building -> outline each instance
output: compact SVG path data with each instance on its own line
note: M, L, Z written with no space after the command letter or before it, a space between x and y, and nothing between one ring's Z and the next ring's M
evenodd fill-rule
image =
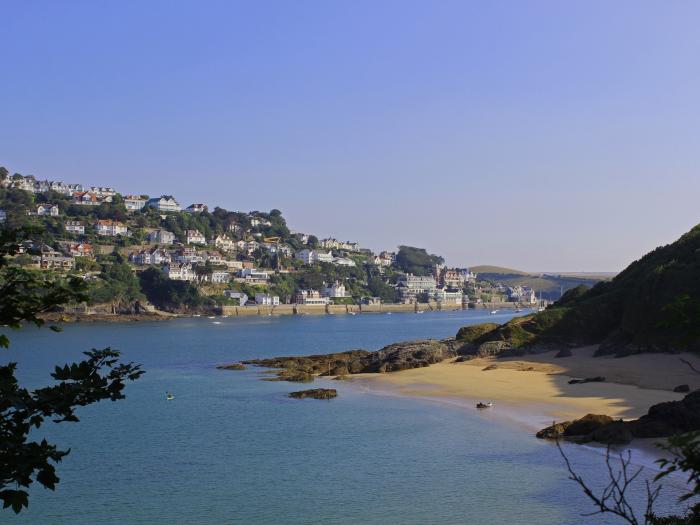
M116 192L113 188L107 187L91 187L90 192L94 194L100 198L109 199L110 203L112 199L116 194Z
M461 290L457 289L437 288L431 297L438 302L444 304L452 304L461 305L464 299L464 295Z
M59 207L56 205L42 204L37 207L36 211L36 215L41 216L57 216L60 214Z
M204 263L204 257L202 253L197 251L195 247L184 247L179 249L175 253L175 260L180 263L185 264L187 263L192 264L197 264Z
M433 276L418 276L411 274L405 274L399 278L399 279L397 288L403 301L417 301L419 295L426 294L429 296L433 296L437 286Z
M169 264L172 260L170 253L165 250L157 248L152 248L147 250L142 250L133 254L131 254L130 259L134 264L141 265L156 265Z
M276 306L280 304L279 297L277 296L273 296L269 294L261 293L255 293L255 303L259 305L272 306Z
M186 244L195 244L206 245L206 239L202 233L197 230L187 230L186 235Z
M97 235L109 236L128 235L128 228L122 223L118 221L108 220L98 220L95 226Z
M187 263L183 264L175 263L170 263L162 266L162 270L170 280L193 281L197 278L191 264Z
M74 192L72 196L73 198L73 204L79 205L90 206L98 206L104 202L111 202L111 196L108 201L104 198L102 198L91 192Z
M297 304L306 305L327 305L330 301L328 297L322 297L319 291L313 290L300 290L294 295L293 302Z
M152 207L159 211L168 212L178 212L182 210L178 202L171 196L164 195L156 198L152 198L147 201L146 206Z
M357 266L356 265L355 261L349 258L343 257L337 257L332 260L333 264L340 266L353 267Z
M513 302L517 302L527 304L533 304L537 303L537 299L535 291L531 287L516 286L514 287L508 287L506 290L508 301Z
M189 213L202 213L208 211L208 207L204 204L192 204L186 208L185 211Z
M214 270L211 274L207 276L207 280L212 283L217 284L221 284L230 282L230 275L227 271L221 270Z
M299 251L295 253L295 258L302 261L305 264L313 264L321 262L329 263L333 263L333 257L331 252L325 252L314 250L305 249Z
M142 209L146 206L147 199L143 197L135 195L129 195L124 197L124 204L128 212L129 211L138 211Z
M229 270L241 270L245 267L244 266L242 261L234 260L224 260L224 264L226 265Z
M32 257L32 261L41 269L48 270L56 269L61 270L72 270L75 266L75 261L73 257L67 256L54 250L42 250L40 254Z
M339 282L340 281L336 281L330 286L326 286L320 290L320 295L323 297L336 298L340 298L347 297L345 288L344 284Z
M262 217L256 216L249 216L251 227L266 226L271 226L271 221Z
M240 272L240 277L244 279L252 284L266 284L269 280L269 274L265 271L252 268L243 268Z
M69 220L64 223L65 232L82 235L85 234L85 226L83 222L77 221L71 221Z
M360 251L359 243L355 242L345 241L339 241L333 238L327 238L319 241L319 245L323 248L329 250L344 250L354 252Z
M214 239L214 243L215 247L223 251L228 252L232 252L236 250L236 242L226 235L224 233L223 235L219 235Z
M248 297L246 293L230 290L225 290L224 293L225 296L231 299L238 300L239 302L239 306L243 306L247 303Z
M62 244L62 248L66 254L72 257L93 257L94 253L92 245L88 243L80 243L68 242Z
M160 229L149 232L146 237L150 243L154 243L170 245L174 244L175 240L175 235L171 232L163 229Z

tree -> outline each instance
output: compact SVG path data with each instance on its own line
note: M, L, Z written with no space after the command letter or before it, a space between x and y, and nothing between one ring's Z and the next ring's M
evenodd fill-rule
M407 246L399 246L399 250L396 256L396 266L404 272L422 276L430 274L434 266L440 264L444 264L444 259L436 255L428 254L426 250L422 248L418 248Z
M119 352L110 348L100 350L94 349L85 353L87 358L81 362L57 366L51 376L57 383L31 391L21 386L15 376L17 364L12 362L0 366L0 496L4 508L11 507L16 514L29 505L27 488L35 481L53 491L59 480L55 466L70 452L58 448L44 439L39 442L30 440L30 432L41 427L47 418L52 418L55 423L79 421L76 412L77 407L89 405L104 399L116 400L124 398L123 390L126 382L138 379L143 373L139 365L119 363ZM44 323L39 314L64 303L86 300L85 285L78 277L59 278L9 265L8 258L17 253L22 235L18 232L6 230L0 233L0 324L18 330L24 321L41 327ZM8 348L10 343L6 334L0 334L0 347Z

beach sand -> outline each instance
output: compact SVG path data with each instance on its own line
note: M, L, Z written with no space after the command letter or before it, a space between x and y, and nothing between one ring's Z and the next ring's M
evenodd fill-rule
M428 367L384 374L365 374L356 379L370 390L382 393L414 396L462 405L473 409L478 401L492 401L495 407L482 412L518 421L529 428L538 429L557 421L579 418L588 413L603 414L626 419L639 417L645 413L651 405L665 401L682 399L684 395L672 391L676 385L688 384L692 390L700 387L700 375L692 371L680 358L686 359L700 370L700 358L687 354L643 354L620 358L591 356L596 347L574 348L572 357L554 358L554 352L517 359L477 359L460 363L450 360ZM582 384L568 384L569 379L604 376L607 381Z

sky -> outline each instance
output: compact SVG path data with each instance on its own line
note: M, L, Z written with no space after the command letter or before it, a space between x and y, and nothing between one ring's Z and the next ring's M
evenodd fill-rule
M700 31L700 3L689 1L537 1L288 0L284 1L6 1L0 5L4 41L0 49L0 163L11 171L52 180L112 186L122 193L173 194L185 207L195 201L239 211L281 209L293 230L356 241L377 251L410 244L443 255L451 265L493 264L531 271L618 271L652 248L672 241L700 221Z

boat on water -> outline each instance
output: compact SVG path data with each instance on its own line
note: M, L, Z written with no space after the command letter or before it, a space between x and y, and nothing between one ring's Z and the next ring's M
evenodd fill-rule
M213 321L212 325L213 324L214 324L218 325L222 323L219 321Z
M168 392L166 392L166 400L172 400L174 399L174 395L172 393Z
M215 316L208 316L209 319L215 319Z
M515 310L515 313L521 313L523 310L519 308Z
M494 315L498 313L498 310L493 310L489 313L492 315Z
M414 313L418 314L423 314L424 312L423 310L419 310Z
M476 408L479 409L491 408L494 405L490 402L479 402L476 404Z
M356 316L356 312L349 312L349 314L354 316L355 314Z

